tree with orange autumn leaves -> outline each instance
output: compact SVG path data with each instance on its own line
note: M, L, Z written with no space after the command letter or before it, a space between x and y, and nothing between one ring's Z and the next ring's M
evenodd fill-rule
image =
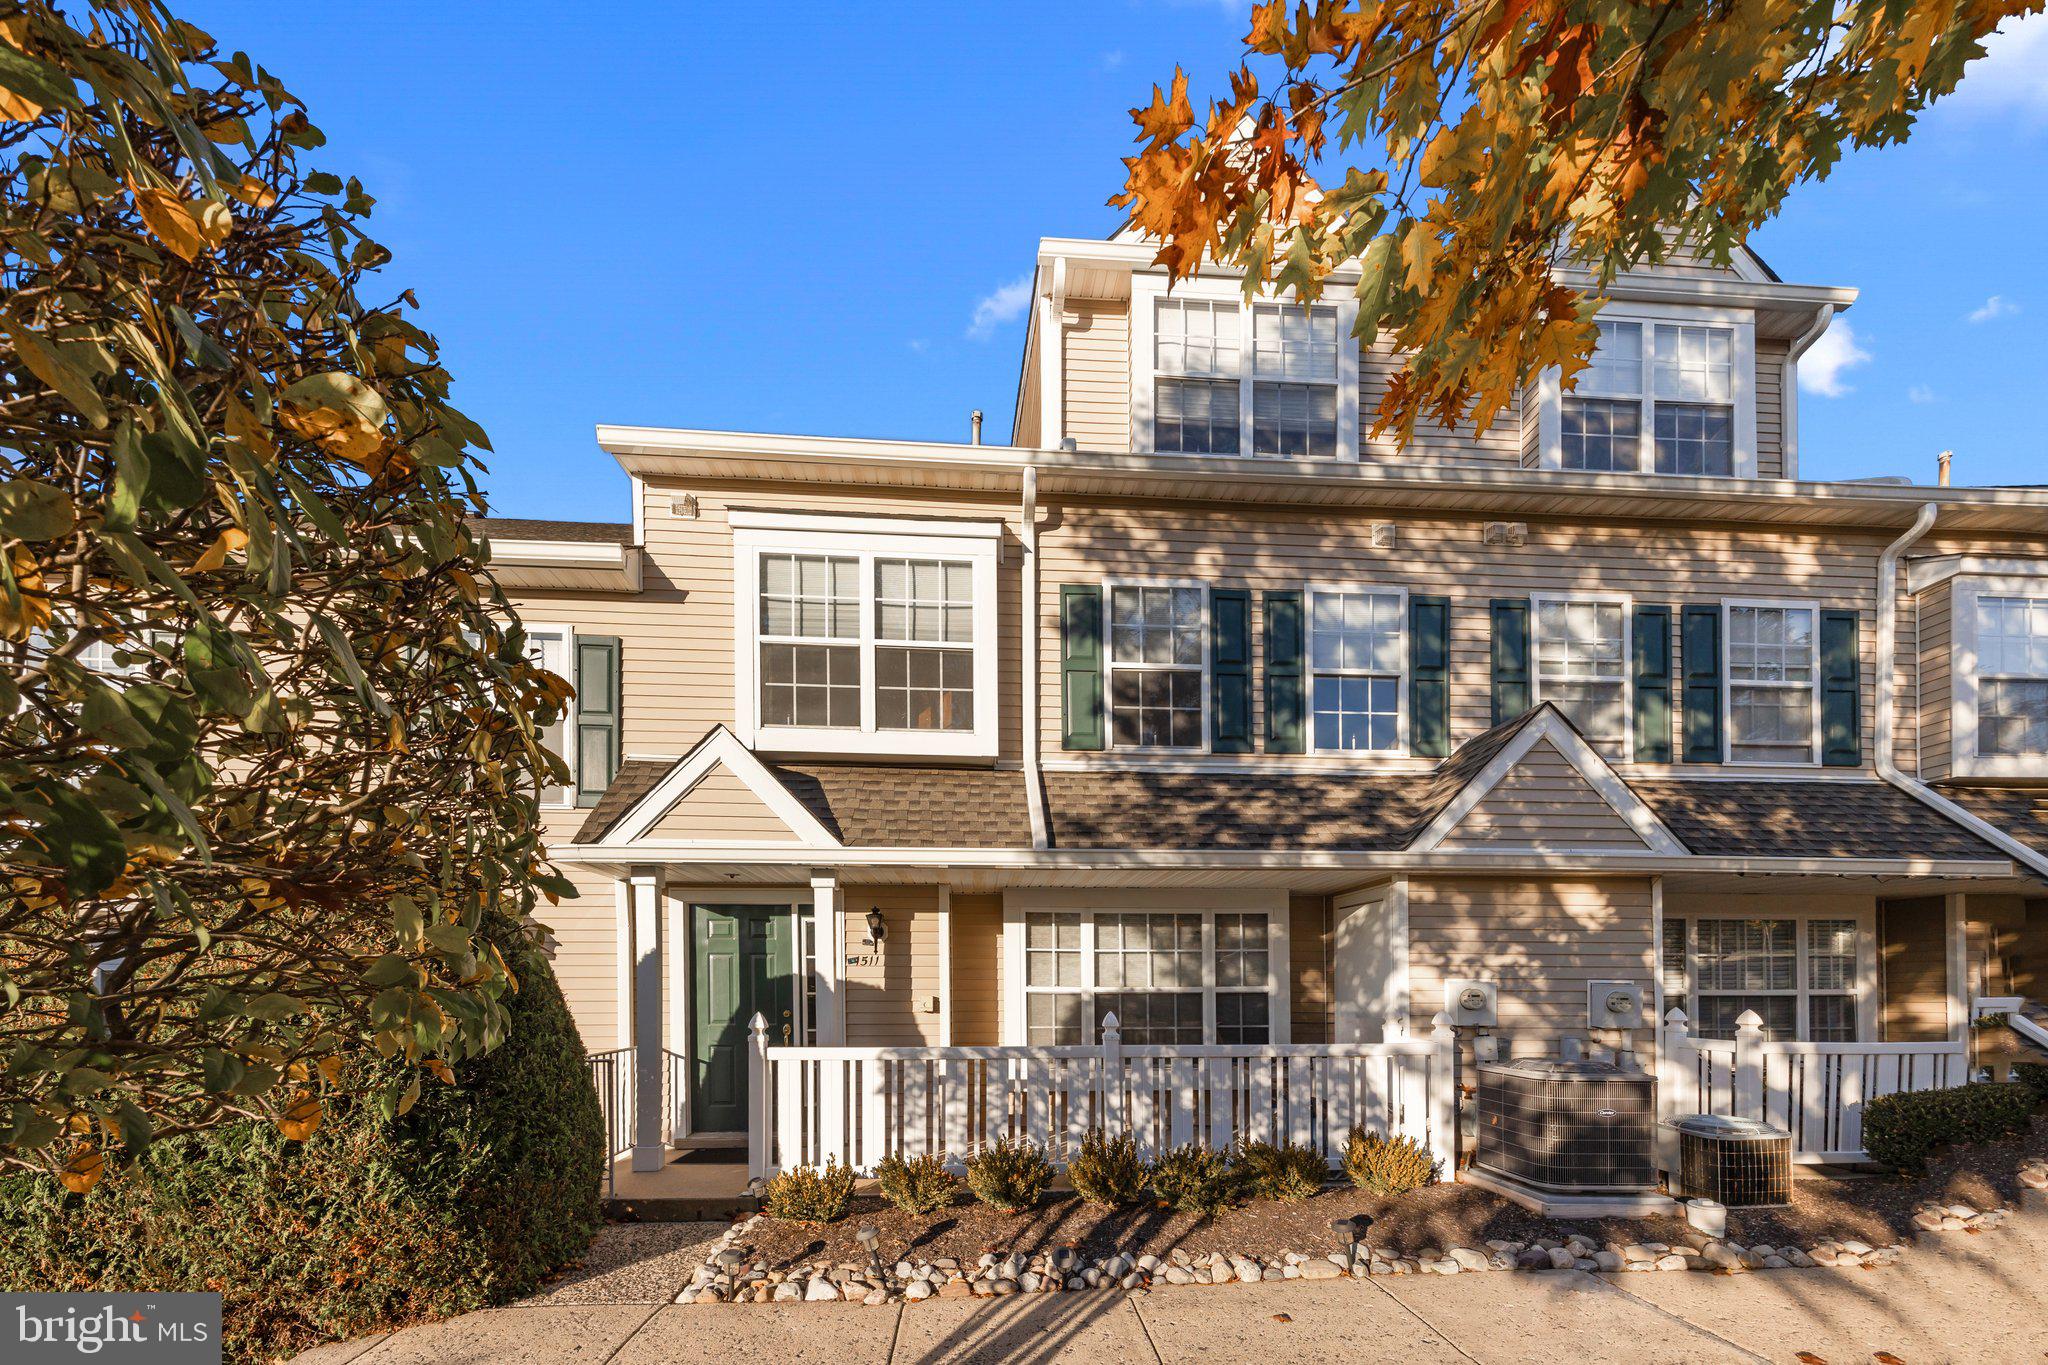
M365 231L373 200L358 183L303 165L324 139L278 78L147 0L97 0L64 9L35 0L0 10L0 780L0 1164L54 1169L76 1190L156 1137L253 1116L301 1139L315 1131L336 1088L374 1071L385 1111L403 1112L427 1083L503 1039L514 976L484 930L567 888L545 863L534 786L567 777L538 736L567 700L567 684L533 664L472 529L485 435L448 400L450 381L408 295L366 297L390 254ZM380 1068L343 1066L357 1052L385 1058Z
M1422 421L1487 428L1545 367L1560 366L1568 386L1591 354L1601 290L1619 272L1664 260L1674 241L1723 263L1801 182L1826 175L1845 150L1902 141L1928 103L1951 92L2001 21L2040 11L2043 0L1387 0L1332 0L1295 4L1257 4L1244 45L1252 61L1229 75L1229 89L1198 118L1182 72L1132 115L1139 132L1123 192L1111 200L1160 247L1157 259L1178 282L1209 262L1242 268L1247 292L1269 286L1311 301L1332 285L1356 290L1360 341L1387 338L1406 360L1378 408L1376 427L1405 441Z

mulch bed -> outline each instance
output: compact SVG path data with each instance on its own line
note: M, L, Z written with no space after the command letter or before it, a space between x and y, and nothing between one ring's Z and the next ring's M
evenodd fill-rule
M1307 1254L1339 1249L1331 1221L1364 1214L1373 1220L1365 1239L1377 1249L1406 1257L1456 1247L1482 1248L1489 1239L1529 1242L1579 1233L1600 1242L1705 1243L1679 1217L1567 1221L1541 1218L1492 1193L1470 1185L1442 1184L1399 1196L1376 1196L1347 1187L1332 1188L1303 1203L1255 1202L1206 1220L1156 1207L1110 1211L1057 1192L1028 1214L1004 1215L968 1199L939 1214L912 1217L872 1195L856 1196L846 1217L825 1226L763 1220L739 1245L774 1269L811 1261L864 1264L867 1255L854 1236L863 1225L877 1228L883 1261L955 1258L970 1266L985 1252L1030 1254L1072 1246L1097 1259L1116 1253L1164 1255L1176 1247L1198 1256L1215 1251L1267 1256L1290 1250ZM1916 1180L1857 1175L1839 1178L1802 1171L1788 1208L1730 1212L1727 1237L1740 1245L1811 1246L1854 1238L1877 1246L1913 1238L1912 1211L1932 1199L1987 1210L2018 1201L2018 1167L2026 1158L2048 1156L2048 1123L2038 1118L2029 1134L1991 1144L1946 1151Z

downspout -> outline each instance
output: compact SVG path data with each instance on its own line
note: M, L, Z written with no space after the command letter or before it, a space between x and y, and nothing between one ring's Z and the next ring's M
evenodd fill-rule
M1833 304L1821 305L1814 323L1791 344L1782 363L1781 384L1783 463L1783 476L1788 479L1798 479L1798 461L1797 366L1800 359L1829 327L1835 311Z
M1894 759L1898 585L1898 566L1903 555L1932 529L1941 511L1938 502L1924 504L1912 526L1882 553L1878 562L1876 770L1881 779L1906 791L1923 803L2002 850L2037 875L2048 879L2048 857L1945 797L1923 781L1900 770Z
M1038 627L1039 609L1036 507L1038 488L1038 469L1030 464L1022 470L1020 513L1023 561L1020 567L1021 591L1021 757L1025 781L1032 846L1036 851L1050 847L1039 757L1039 686Z

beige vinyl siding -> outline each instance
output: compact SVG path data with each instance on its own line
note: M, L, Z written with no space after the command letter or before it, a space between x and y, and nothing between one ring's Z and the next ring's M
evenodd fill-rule
M1523 386L1519 395L1520 463L1524 469L1536 469L1542 464L1540 388L1537 384Z
M525 592L509 594L516 609L532 624L571 625L581 634L618 636L622 642L622 752L626 755L683 755L715 725L734 723L735 633L732 531L726 514L732 507L850 516L1003 519L1008 527L1003 562L998 566L999 742L1002 757L1015 758L1018 748L1020 618L1016 502L1010 498L924 497L900 493L861 494L796 484L756 482L716 484L651 483L646 487L644 587L639 595L596 596ZM694 519L673 509L688 494L696 498Z
M1757 477L1767 479L1784 477L1785 472L1785 418L1783 362L1789 350L1789 343L1781 340L1758 338L1755 343L1755 358Z
M848 1046L937 1046L941 1041L941 1012L922 1008L928 1000L939 996L941 978L938 894L936 887L845 887L843 893L842 922L847 961L845 966L846 1040ZM862 942L868 934L866 915L870 909L880 909L887 927L880 952Z
M1469 423L1461 429L1446 428L1433 422L1422 422L1404 448L1390 434L1377 438L1371 435L1379 406L1390 381L1402 370L1402 359L1384 339L1361 351L1359 372L1360 456L1362 463L1394 463L1408 469L1431 464L1486 465L1509 470L1523 465L1524 437L1520 399L1498 414L1485 434L1475 434Z
M1916 748L1920 775L1926 781L1938 781L1948 776L1953 767L1953 649L1954 643L1953 582L1937 585L1915 598L1918 620L1917 716L1919 721Z
M1131 448L1130 415L1130 334L1129 301L1069 300L1068 308L1075 321L1065 328L1065 435L1073 438L1081 450L1128 452Z
M1509 1039L1515 1056L1554 1051L1559 1037L1587 1035L1587 983L1594 980L1624 980L1652 984L1652 889L1647 878L1597 880L1564 878L1538 880L1503 878L1413 878L1409 884L1408 921L1412 1033L1427 1035L1434 1015L1444 1008L1446 979L1479 978L1499 983L1499 1033ZM1639 1052L1651 1042L1647 1031L1637 1036Z
M1028 449L1057 443L1042 440L1042 410L1040 394L1040 370L1037 347L1042 343L1034 328L1032 339L1024 354L1011 438L1011 445ZM995 432L985 432L985 440L995 441Z
M1880 903L1880 968L1884 987L1881 1002L1882 1039L1895 1042L1947 1040L1949 1034L1947 982L1946 904L1942 896Z
M1554 849L1605 848L1645 849L1644 841L1548 739L1535 746L1451 831L1443 846L1448 849L1481 849L1493 845Z
M557 869L576 886L579 896L550 905L543 897L531 917L546 930L543 942L586 1051L595 1052L626 1045L618 1027L620 952L618 927L619 905L613 877L588 867L566 864ZM554 847L566 846L588 812L578 809L543 811L547 842Z
M1289 896L1290 1008L1290 1031L1293 1044L1332 1042L1334 1024L1330 953L1331 916L1330 901L1327 896L1299 893Z
M998 1046L1001 1041L1001 945L1003 910L1001 894L955 894L951 897L952 1023L955 1046Z
M1886 540L1880 534L1808 536L1734 527L1531 521L1524 546L1484 544L1485 521L1394 517L1395 544L1375 547L1370 529L1385 513L1191 505L1120 506L1069 501L1059 506L1041 537L1042 741L1049 760L1071 759L1060 747L1059 594L1061 584L1148 577L1191 578L1219 587L1291 590L1317 584L1370 583L1450 599L1451 741L1461 744L1491 726L1490 600L1544 592L1627 592L1637 605L1683 606L1735 597L1782 598L1861 610L1865 727L1874 715L1875 563ZM1290 756L1291 763L1355 763L1359 756ZM1254 630L1255 681L1263 676L1263 632ZM1254 724L1263 747L1263 701L1254 699ZM1220 760L1257 765L1262 754ZM1119 760L1149 761L1146 755L1123 752ZM1674 706L1674 735L1682 722L1681 708Z
M702 841L796 841L796 837L785 822L741 780L723 767L715 768L673 804L650 829L648 838Z

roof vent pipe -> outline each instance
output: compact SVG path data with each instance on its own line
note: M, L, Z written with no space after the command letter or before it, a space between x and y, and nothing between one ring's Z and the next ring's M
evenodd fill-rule
M1941 487L1951 487L1952 466L1954 457L1951 450L1942 450L1938 457L1938 482Z
M976 446L982 445L982 431L984 416L982 410L976 409L971 412L971 443Z

